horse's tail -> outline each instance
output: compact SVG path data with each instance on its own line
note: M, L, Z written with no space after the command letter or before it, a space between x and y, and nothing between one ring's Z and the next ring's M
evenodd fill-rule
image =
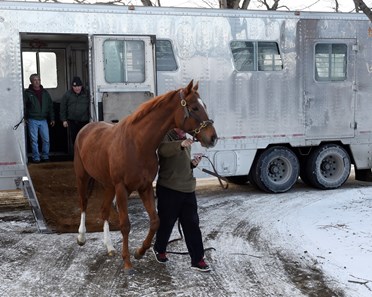
M88 198L92 195L93 189L94 191L95 180L94 178L90 177L88 181L87 198Z

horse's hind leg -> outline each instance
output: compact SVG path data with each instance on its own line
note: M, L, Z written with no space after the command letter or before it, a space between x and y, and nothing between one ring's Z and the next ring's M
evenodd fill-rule
M93 186L94 181L86 172L77 154L75 154L74 166L75 170L79 200L81 214L80 225L78 231L77 243L80 245L84 245L86 241L86 228L85 224L86 220L86 212L88 200L88 196L89 196Z
M81 214L80 225L79 224L77 243L80 245L84 245L86 241L86 224L85 226L86 218L86 212L88 200L88 192L87 194L88 187L92 186L93 180L89 178L88 174L83 178L78 180L77 185L79 198Z
M119 214L120 225L120 229L122 234L123 239L122 250L122 256L124 263L124 268L126 273L129 274L133 273L133 269L132 264L130 259L129 246L129 233L131 228L128 213L128 198L129 194L122 183L116 185L115 189L116 193L116 197Z
M104 221L103 231L104 237L104 245L106 246L108 253L109 256L112 256L116 254L116 250L113 246L111 238L109 226L109 221L108 223L110 213L110 209L112 206L112 202L114 198L115 194L115 189L113 188L105 188L104 194L104 198L101 210L101 214L102 218Z
M150 247L151 245L152 240L159 226L159 218L156 211L155 206L155 201L153 189L152 184L143 192L139 193L144 206L149 216L150 223L150 227L147 235L140 248L137 249L134 255L136 259L140 259Z

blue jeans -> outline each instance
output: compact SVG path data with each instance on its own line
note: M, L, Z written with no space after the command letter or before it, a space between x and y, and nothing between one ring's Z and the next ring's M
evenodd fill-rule
M47 120L42 120L28 119L28 128L30 140L31 140L32 156L33 161L40 161L40 156L38 144L38 135L40 132L40 134L42 141L42 149L41 158L44 160L49 159L49 151L50 147L49 136L49 130Z

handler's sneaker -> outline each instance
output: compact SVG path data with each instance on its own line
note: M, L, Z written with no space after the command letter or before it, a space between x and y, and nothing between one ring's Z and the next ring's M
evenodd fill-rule
M166 255L166 253L158 253L153 247L152 249L153 253L157 261L158 262L163 264L167 262L169 260Z
M197 263L196 264L192 264L191 268L195 270L197 270L203 272L210 272L211 270L209 266L205 263L204 259L201 260Z

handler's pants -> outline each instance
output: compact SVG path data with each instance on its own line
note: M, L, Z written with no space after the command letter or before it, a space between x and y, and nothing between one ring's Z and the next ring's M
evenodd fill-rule
M166 252L166 248L176 220L178 219L182 227L187 248L190 255L192 264L197 264L204 256L204 250L201 232L199 226L199 218L197 210L197 204L195 192L185 193L177 191L158 185L156 187L156 192L158 200L157 207L160 220L160 225L156 234L156 238L154 248L157 252L162 253Z

